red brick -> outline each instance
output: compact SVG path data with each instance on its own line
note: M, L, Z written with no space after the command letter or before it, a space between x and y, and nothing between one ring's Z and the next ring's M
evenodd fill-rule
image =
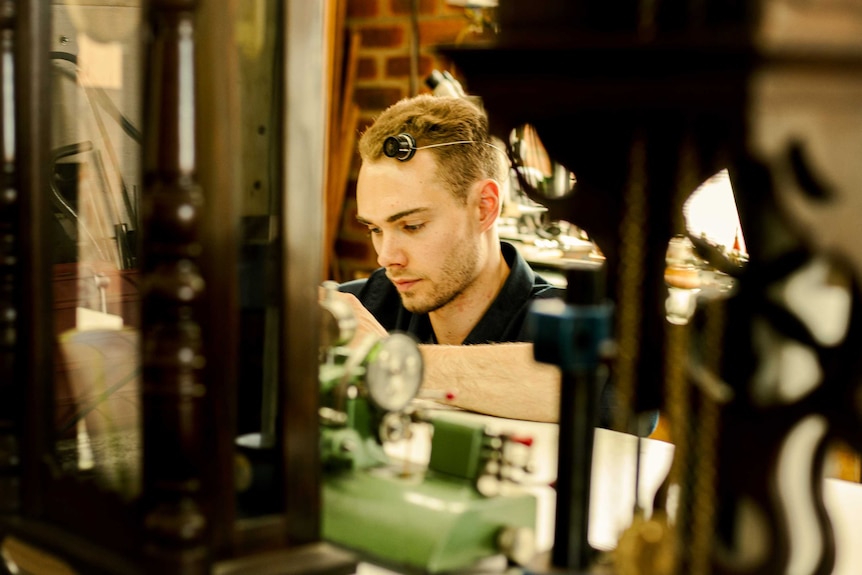
M461 32L468 26L468 22L462 18L441 18L437 19L420 21L419 26L420 46L433 46L449 44L453 44Z
M359 56L354 99L361 111L355 127L357 138L383 109L410 94L410 71L409 46L412 41L411 16L412 0L325 0L330 1L346 1L347 28L361 33L362 46ZM420 53L419 68L419 92L428 92L423 80L434 69L449 70L459 77L457 70L435 49L441 45L452 44L469 24L462 8L449 5L446 0L418 0ZM366 274L377 267L376 258L365 228L356 222L355 187L359 161L354 145L337 245L335 265L345 279ZM470 89L462 79L465 89Z
M397 78L410 77L412 72L411 67L411 58L408 56L395 56L386 59L386 77L391 78ZM420 55L418 59L417 73L421 80L428 76L433 68L433 60L431 56L425 55Z
M382 110L388 107L404 97L404 89L395 87L369 86L367 87L356 87L354 95L354 101L360 105L361 109L367 111L378 110Z
M347 0L347 5L346 18L370 18L379 16L380 12L380 3L386 0ZM332 1L346 1L344 0L329 0Z
M360 57L357 64L356 78L360 80L372 80L378 78L378 67L376 58L370 57Z
M358 28L361 36L361 46L364 48L393 48L403 46L406 34L403 26L394 25L392 26L371 26Z
M389 0L391 12L396 15L411 15L412 0ZM436 0L419 0L418 13L420 15L430 15L436 12L437 5Z

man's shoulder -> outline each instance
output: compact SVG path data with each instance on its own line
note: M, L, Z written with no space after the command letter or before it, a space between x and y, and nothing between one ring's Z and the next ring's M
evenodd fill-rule
M360 279L352 280L339 284L337 288L340 292L350 293L358 297L368 282L368 278L362 278Z
M561 298L565 296L566 292L565 288L553 284L546 280L540 275L536 273L531 292L531 299Z
M565 289L553 284L536 272L523 256L515 245L507 241L501 241L501 250L510 270L509 282L519 287L522 294L525 288L529 288L528 298L532 299L538 297L557 297L565 294Z

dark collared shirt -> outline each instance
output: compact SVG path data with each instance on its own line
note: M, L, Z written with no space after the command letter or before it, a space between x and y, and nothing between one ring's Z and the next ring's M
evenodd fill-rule
M563 297L565 290L551 284L533 271L514 246L506 242L501 242L501 251L511 271L501 290L487 311L462 343L473 344L531 341L525 329L525 320L530 304L534 299L543 298ZM344 283L339 286L340 291L353 293L387 331L402 331L412 334L422 343L436 343L428 314L413 314L404 308L398 291L386 276L384 269L380 267L368 278Z
M565 290L551 284L533 271L514 246L506 242L501 242L501 250L510 270L509 276L493 303L467 337L463 343L472 344L518 342L528 342L532 340L524 322L533 299L564 297ZM422 343L437 343L427 314L413 314L404 308L397 290L385 275L381 267L368 278L344 283L339 286L340 291L353 293L387 331L403 331L412 334ZM602 387L598 418L599 426L607 428L612 421L615 401L613 385L607 381ZM658 410L641 415L637 433L647 437L657 425Z

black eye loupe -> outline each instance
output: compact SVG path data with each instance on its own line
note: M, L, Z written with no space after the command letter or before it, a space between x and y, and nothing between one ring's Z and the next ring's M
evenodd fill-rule
M406 161L413 157L417 148L415 140L412 136L406 133L401 133L396 136L391 136L385 139L383 145L383 152L388 157L393 157L400 161Z

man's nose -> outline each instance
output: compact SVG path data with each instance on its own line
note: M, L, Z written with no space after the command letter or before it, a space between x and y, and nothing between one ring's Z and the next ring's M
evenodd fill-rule
M403 247L396 237L390 234L385 234L378 240L378 256L377 261L380 266L386 268L393 266L403 266L406 262L406 256Z

